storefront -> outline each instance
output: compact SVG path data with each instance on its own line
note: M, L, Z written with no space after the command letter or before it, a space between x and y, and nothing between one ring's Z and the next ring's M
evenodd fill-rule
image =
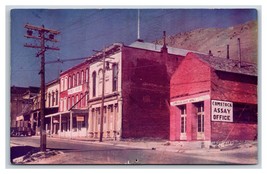
M46 120L49 120L49 122L46 126L46 130L49 136L58 137L68 138L79 137L87 137L88 123L88 110L86 109L73 109L73 110L65 112L61 112L54 114L46 115Z
M211 57L199 54L189 53L181 63L171 79L170 126L170 140L177 141L199 141L203 142L232 141L255 140L257 137L257 122L258 118L257 111L257 65L242 62L242 66L238 66L239 61L221 58Z

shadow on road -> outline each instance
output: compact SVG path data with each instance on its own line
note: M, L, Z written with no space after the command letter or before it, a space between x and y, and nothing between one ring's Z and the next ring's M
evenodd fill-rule
M13 146L15 147L11 147L10 152L10 159L11 163L13 163L13 159L23 156L30 152L35 152L39 151L39 148L31 146Z

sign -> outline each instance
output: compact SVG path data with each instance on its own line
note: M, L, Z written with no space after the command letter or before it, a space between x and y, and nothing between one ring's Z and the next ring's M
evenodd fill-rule
M211 115L212 113L211 117L212 121L229 122L233 122L233 103L231 102L224 101L212 100L211 103L211 110L212 108Z
M75 93L82 92L82 85L78 86L68 90L68 95L74 94Z
M84 116L77 116L76 119L77 122L83 122L84 120Z
M203 95L205 96L201 96L193 98L192 98L181 100L174 101L169 104L172 106L182 105L188 103L192 103L202 101L209 99L210 99L210 96L208 95Z
M59 123L59 122L58 118L53 118L53 123Z
M16 119L16 121L19 121L24 119L24 116L22 114L21 116L17 116Z

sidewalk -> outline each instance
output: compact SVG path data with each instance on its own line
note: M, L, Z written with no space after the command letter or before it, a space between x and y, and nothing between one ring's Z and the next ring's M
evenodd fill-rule
M202 142L185 142L171 141L163 140L151 141L133 140L129 139L120 141L106 141L100 142L96 140L94 141L83 138L76 138L72 141L84 141L89 143L98 144L102 144L123 147L143 149L162 151L177 153L181 155L188 156L188 155L208 160L214 160L225 161L238 164L258 164L258 143L254 141L249 141L241 142L237 143L232 146L219 148L210 148L206 143L204 147ZM247 160L244 160L244 156L245 158Z
M166 151L182 153L203 152L207 152L228 151L233 151L237 149L245 149L252 148L257 149L257 142L253 141L247 141L236 143L234 144L232 148L227 148L223 147L219 148L218 147L214 148L214 146L211 147L209 142L193 141L190 142L186 141L172 141L164 140L134 139L125 139L120 141L108 140L103 140L103 142L99 142L99 140L94 140L83 137L76 137L70 140L75 141L82 141L90 143L99 144L111 145L115 146L124 147L134 148L147 149L163 151Z

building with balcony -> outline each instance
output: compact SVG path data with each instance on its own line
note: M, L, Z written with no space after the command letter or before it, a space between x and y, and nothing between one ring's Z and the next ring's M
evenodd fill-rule
M57 113L51 114L46 115L46 120L49 119L52 126L48 126L47 129L51 136L69 137L78 136L86 136L88 127L88 95L89 87L88 89L89 77L89 65L87 61L85 61L61 73L59 79L59 83L58 90L52 89L48 93L48 99L51 98L45 103L51 104L55 104L55 99L54 101L53 96L57 95L57 90L59 95L58 106L59 109Z

